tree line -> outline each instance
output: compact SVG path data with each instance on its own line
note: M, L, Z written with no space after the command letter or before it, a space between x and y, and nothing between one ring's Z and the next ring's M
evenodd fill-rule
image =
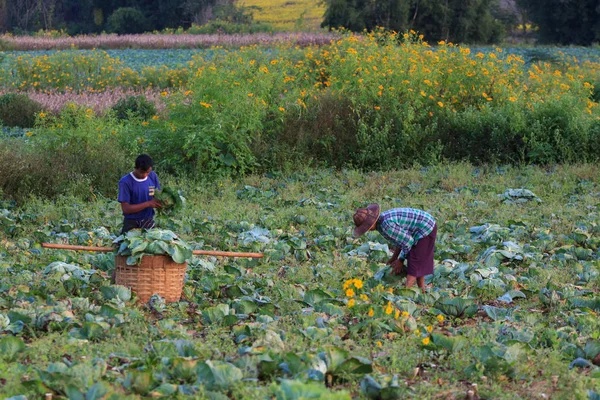
M325 0L326 10L322 26L329 28L343 27L353 31L371 30L382 27L400 32L412 29L423 34L426 40L433 41L445 40L460 43L497 43L503 40L507 32L513 32L518 29L535 36L540 43L587 45L600 42L600 6L598 0ZM251 22L252 18L235 4L235 0L0 0L0 31L18 33L33 32L41 29L48 30L64 29L70 34L85 34L102 32L135 33L204 24L215 18L223 17L230 22ZM232 15L244 17L228 18Z
M436 41L443 40L458 43L499 43L508 31L513 31L519 28L526 32L528 26L532 25L532 33L540 43L587 45L600 42L600 2L596 0L325 0L327 7L322 27L344 27L354 31L372 30L379 26L401 32L412 29L423 34L426 40Z
M4 31L20 33L37 31L41 29L48 30L65 30L72 35L104 32L121 33L138 33L169 28L187 27L193 24L203 24L212 19L216 6L226 6L231 4L233 0L0 0L0 30Z

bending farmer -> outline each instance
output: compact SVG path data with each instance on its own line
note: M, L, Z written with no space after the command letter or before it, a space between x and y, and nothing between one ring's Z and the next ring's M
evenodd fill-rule
M420 288L424 288L424 276L433 274L434 264L434 249L437 231L437 224L431 215L421 210L409 208L396 208L381 212L379 204L371 204L367 207L357 209L353 217L355 225L354 236L358 237L370 230L376 230L392 244L394 254L388 261L392 268L392 273L400 274L404 267L404 260L408 260L406 287L412 287L416 281Z

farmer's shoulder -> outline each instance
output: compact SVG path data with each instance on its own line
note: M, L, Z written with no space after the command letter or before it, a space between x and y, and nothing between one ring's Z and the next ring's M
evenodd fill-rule
M151 181L155 183L158 182L158 175L153 171L152 170L148 176L148 177Z
M123 184L130 185L133 179L130 173L128 173L120 178L119 183L119 184Z

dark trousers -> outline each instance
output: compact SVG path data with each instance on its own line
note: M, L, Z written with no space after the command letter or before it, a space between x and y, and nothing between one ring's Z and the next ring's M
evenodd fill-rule
M155 223L153 218L143 219L132 219L124 218L121 234L124 234L133 229L150 229L155 227Z

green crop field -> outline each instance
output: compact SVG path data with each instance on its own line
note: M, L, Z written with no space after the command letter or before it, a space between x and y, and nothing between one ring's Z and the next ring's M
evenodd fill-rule
M325 11L325 3L319 0L239 0L239 4L253 8L252 12L256 21L272 24L275 28L287 30L313 30L320 29L320 25L323 20L323 16Z
M42 398L97 399L148 398L249 399L592 399L600 398L600 67L597 50L574 48L473 48L446 43L428 44L416 33L398 34L380 31L362 35L309 33L289 35L217 36L220 46L198 50L193 35L142 35L135 40L156 50L79 50L2 53L0 66L0 397L15 400ZM169 304L159 295L142 302L131 288L112 284L115 254L43 249L41 243L113 247L123 223L116 184L142 152L150 154L165 190L156 195L174 207L156 217L159 229L118 238L118 252L134 264L144 255L168 254L174 262L188 261L181 300ZM352 238L354 209L375 202L384 208L413 207L432 213L439 226L434 271L424 292L406 288L404 278L389 275L390 246L375 232ZM244 259L191 256L191 250L262 252L265 258ZM36 38L21 37L22 48L53 48ZM77 40L113 40L111 49L131 46L124 36ZM160 50L172 42L195 50Z
M175 216L159 218L160 227L178 232L193 248L265 252L262 260L195 257L189 264L181 302L166 304L159 298L140 306L129 289L109 284L114 255L41 249L41 241L109 246L120 226L119 204L108 198L85 203L69 196L55 202L34 201L18 208L5 201L0 212L2 235L0 258L0 390L4 397L23 395L33 399L47 393L68 397L92 399L154 397L179 398L367 398L465 398L470 390L479 398L597 398L600 387L600 322L599 213L600 171L597 165L587 165L553 168L473 167L461 164L384 173L336 172L317 170L270 176L256 176L204 185L168 178L164 182L184 187L188 205ZM383 207L418 207L433 213L439 225L435 272L426 293L403 288L402 282L381 274L389 254L387 244L374 232L359 240L351 237L353 210L372 201Z

